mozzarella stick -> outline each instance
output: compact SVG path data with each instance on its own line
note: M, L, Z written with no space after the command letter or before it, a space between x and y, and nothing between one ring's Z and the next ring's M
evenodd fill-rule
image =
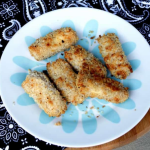
M95 58L93 54L87 51L79 45L75 46L71 46L71 49L70 50L65 52L65 57L67 61L71 64L76 71L81 71L79 70L83 67L82 66L83 61L87 61L85 62L90 66L90 70L91 74L94 74L98 76L105 77L106 77L107 72L106 69L102 63L96 58Z
M26 93L30 95L29 96L33 98L35 102L39 105L39 107L45 111L49 116L58 117L62 114L64 114L67 109L66 101L63 99L58 91L49 80L47 76L43 73L35 71L33 71L29 70L29 74L27 76L25 80L22 84L22 86Z
M29 47L30 54L37 60L39 61L45 59L54 55L69 48L73 45L78 41L78 37L75 31L69 27L65 27L67 28L63 28L56 30L53 32L48 33L45 37L41 37L38 39L30 46Z
M58 89L62 95L68 102L70 102L75 105L79 104L83 102L85 98L83 95L78 92L76 85L76 78L77 76L75 72L73 71L71 66L63 59L57 59L56 61L51 64L49 63L47 63L47 70L50 77L56 85Z
M76 84L78 88L78 91L86 97L96 97L100 99L104 99L110 102L115 103L121 103L128 99L129 95L128 88L123 86L123 84L119 82L109 78L103 78L99 76L95 77L91 76L91 75L88 69L84 66L80 72L78 74Z
M110 71L112 75L113 75L117 78L122 79L126 79L129 74L133 72L132 68L125 55L123 50L121 46L121 44L117 36L113 33L108 33L107 35L99 36L99 38L97 40L100 45L99 48L101 55L102 53L102 57L103 57L107 67Z

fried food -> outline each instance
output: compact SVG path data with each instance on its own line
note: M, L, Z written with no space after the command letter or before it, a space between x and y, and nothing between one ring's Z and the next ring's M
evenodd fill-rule
M83 48L79 45L75 46L71 46L71 49L70 50L65 52L65 57L67 61L71 64L76 71L81 71L79 70L83 67L82 66L83 61L87 61L85 62L90 66L89 70L91 74L94 74L98 76L105 77L106 77L107 72L105 67L104 66L98 59L94 57L92 53L90 53Z
M129 95L128 88L123 86L123 84L119 82L109 78L103 78L99 76L94 76L90 74L88 65L83 63L83 66L79 73L78 72L76 84L78 88L78 91L86 97L96 97L100 99L104 99L110 102L115 103L121 103L128 99Z
M56 30L53 32L48 33L45 37L41 37L38 39L30 46L29 47L30 54L37 60L39 61L45 59L54 55L69 48L73 45L78 41L78 37L75 31L69 27L65 27L67 28L63 28Z
M83 102L85 98L83 95L78 92L76 85L76 81L77 75L73 70L71 66L63 59L57 59L55 62L51 63L47 63L47 70L50 77L53 81L62 95L68 102L70 102L75 105L79 104Z
M30 95L29 96L33 98L34 100L39 106L42 109L50 116L54 116L58 117L62 114L64 114L67 109L66 101L63 99L58 91L49 80L47 76L43 73L35 71L33 71L29 70L29 74L27 76L25 80L22 84L22 86L26 93Z
M108 33L107 35L99 36L99 38L97 40L100 45L99 48L101 55L102 53L102 57L103 57L107 67L110 71L112 75L113 75L117 78L122 79L126 79L129 74L133 72L132 68L125 55L123 50L121 46L121 44L117 36L113 33Z

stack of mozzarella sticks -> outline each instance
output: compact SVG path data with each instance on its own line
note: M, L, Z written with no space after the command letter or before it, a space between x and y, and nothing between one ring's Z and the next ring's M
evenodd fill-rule
M22 84L23 89L32 97L39 106L42 109L50 116L54 116L58 117L62 114L67 110L67 101L75 105L81 104L87 97L96 97L100 99L104 99L110 102L115 103L121 103L128 99L129 95L128 88L123 86L123 84L115 80L106 77L107 71L106 67L91 53L87 51L82 47L80 45L74 46L78 40L78 37L75 31L69 27L65 27L67 28L62 28L48 34L44 37L37 39L29 48L30 53L37 61L42 60L52 56L59 52L66 51L65 52L65 59L58 59L52 63L47 63L47 70L49 77L42 72L33 71L29 70L29 74L27 76L25 80ZM123 51L119 40L117 36L112 33L108 33L107 35L99 36L97 40L99 44L99 50L103 57L107 67L113 76L120 79L125 79L129 74L133 72L132 68L125 55ZM70 48L69 52L65 50Z

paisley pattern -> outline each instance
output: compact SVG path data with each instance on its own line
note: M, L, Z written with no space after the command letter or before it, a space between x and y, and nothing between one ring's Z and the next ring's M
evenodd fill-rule
M22 0L23 2L23 15L26 22L30 21L35 18L45 13L47 10L45 3L43 0Z
M54 10L59 8L63 8L76 7L86 7L93 8L93 6L88 2L86 1L88 0L73 0L75 1L69 0L61 0L63 1L55 0L49 0L50 9Z
M150 1L148 0L132 0L132 1L136 6L137 4L140 8L144 8L149 9L150 7Z
M108 11L123 18L129 22L134 23L132 24L136 24L144 21L148 19L149 15L149 11L145 10L144 9L143 14L139 15L136 15L130 12L129 11L127 8L124 0L107 0L105 3L104 0L101 0L100 2L101 8L105 10L106 11Z
M14 19L13 19L8 22L13 23L11 25L3 30L2 35L5 40L9 41L12 37L21 27L20 23L16 20Z
M150 44L150 24L143 23L142 27L138 30L142 33L140 34L144 34L142 35L146 38L144 39L147 39L148 43Z
M73 0L75 1L69 0L24 0L20 1L14 0L0 0L0 32L3 33L0 39L0 50L1 55L6 45L11 38L23 25L42 14L53 10L71 7L85 7L96 8L104 10L112 13L121 17L135 26L150 44L150 22L149 24L150 16L150 0L133 0L129 1L121 0ZM22 132L20 129L17 133L16 128L20 128L11 117L12 125L14 123L13 127L17 127L13 130L16 132L12 136L13 131L8 131L9 127L5 130L6 126L5 122L11 122L8 120L10 117L6 117L8 113L0 99L0 118L4 118L0 123L0 132L2 136L0 140L0 149L7 150L11 149L22 150L26 150L33 149L31 150L56 149L64 149L64 147L56 146L49 143L44 142L38 139L27 133L23 135L19 136L18 132ZM128 109L132 109L135 107L134 100L129 99L130 107L125 103L122 105L117 105L117 107ZM97 104L107 105L107 101L101 100L93 99L93 104ZM137 60L132 60L132 66L134 66L134 69L138 69L140 62ZM134 49L135 44L130 44L130 48L124 52L127 54L131 53ZM90 45L85 45L86 39L78 42L83 46L84 46L88 49ZM82 111L80 109L86 111L87 108L82 105L77 108L78 111ZM102 112L97 110L97 113L102 115L107 119L110 116L105 116L105 114L101 114ZM92 51L96 56L97 47L93 47ZM24 104L25 105L33 104L32 98L28 103ZM34 69L40 70L44 69L41 63L40 65L41 67ZM51 30L44 28L40 30L43 34L44 37L44 30ZM122 46L126 49L128 43L124 43ZM27 41L34 41L34 39L31 39L32 37L28 38L27 37ZM137 86L141 86L139 82L134 81ZM116 117L117 118L111 121L116 122L120 117ZM84 128L84 132L88 131L86 125ZM91 132L94 132L95 127L91 128ZM102 60L102 58L99 54L98 58ZM7 143L3 140L9 139ZM129 82L127 81L123 84L128 84ZM44 123L48 123L45 118ZM12 80L15 80L15 76L14 76ZM117 33L116 32L113 28L113 32ZM86 119L86 116L81 116ZM13 61L17 63L15 59ZM132 91L134 87L131 87ZM18 98L18 104L20 101ZM11 124L10 127L13 129ZM7 133L7 138L5 137ZM89 112L91 114L93 113Z

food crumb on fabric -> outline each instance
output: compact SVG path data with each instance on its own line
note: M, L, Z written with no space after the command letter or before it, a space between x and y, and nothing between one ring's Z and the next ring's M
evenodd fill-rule
M85 115L86 114L89 112L85 111Z
M15 105L15 101L13 101L13 105Z
M98 115L97 118L99 117Z
M103 105L102 108L106 107L107 106Z
M55 125L57 126L61 126L61 122L59 121L60 122L56 122Z

